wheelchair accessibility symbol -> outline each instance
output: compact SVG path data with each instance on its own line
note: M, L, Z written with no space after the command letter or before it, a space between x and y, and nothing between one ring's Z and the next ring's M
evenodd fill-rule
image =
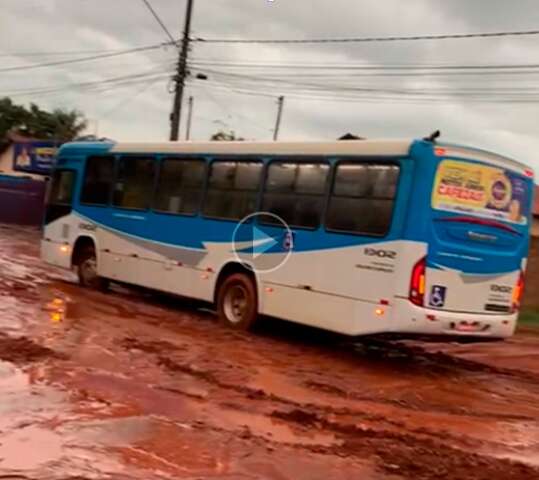
M289 251L293 250L294 246L294 233L290 231L288 231L287 233L286 231L283 241L283 246L284 250Z
M440 308L444 306L446 298L447 287L439 286L435 286L432 287L430 295L429 304L431 307Z

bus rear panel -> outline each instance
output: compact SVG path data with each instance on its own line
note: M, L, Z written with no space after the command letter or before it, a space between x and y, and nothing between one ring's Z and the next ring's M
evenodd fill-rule
M429 191L423 186L417 189L420 193L416 200L418 210L412 209L409 215L409 229L417 229L419 237L424 237L426 250L412 267L409 298L405 308L408 313L404 316L405 322L411 322L403 329L425 333L498 337L508 337L514 333L524 286L524 276L528 251L533 189L533 174L528 168L502 157L477 150L448 146L438 146L426 152L418 145L415 149L422 174L415 180L430 185ZM428 175L430 181L421 178Z

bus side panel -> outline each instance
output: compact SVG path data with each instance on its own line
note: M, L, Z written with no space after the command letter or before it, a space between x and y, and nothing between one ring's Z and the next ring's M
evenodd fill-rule
M97 228L101 246L101 261L99 265L99 275L114 280L128 283L183 296L207 300L211 299L209 278L205 278L195 263L198 259L196 253L188 252L181 253L183 249L172 247L159 247L147 241L117 233L103 228ZM182 261L176 259L181 256ZM190 257L193 262L188 262Z
M392 313L392 306L395 296L408 295L409 273L413 266L411 259L425 255L425 243L409 242L402 239L406 221L414 170L413 161L409 158L400 160L401 169L392 222L388 236L381 238L367 236L331 233L323 230L316 232L297 232L297 243L317 243L328 246L345 239L345 245L340 247L294 252L285 264L276 271L263 277L265 288L263 300L263 313L285 319L350 335L366 334L394 330L396 320Z
M386 331L390 328L392 315L390 306L383 308L383 313L376 314L377 306L353 299L293 288L282 285L266 284L272 290L264 289L263 303L264 307L263 314L282 319L347 335L357 335L375 333Z

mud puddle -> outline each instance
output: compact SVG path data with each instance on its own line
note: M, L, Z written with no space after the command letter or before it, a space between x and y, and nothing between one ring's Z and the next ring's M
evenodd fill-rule
M369 339L357 342L275 321L256 334L244 334L222 329L208 313L201 313L189 303L138 290L115 289L108 294L83 290L73 283L73 275L43 266L38 258L38 234L32 230L0 228L0 422L0 475L17 475L29 478L90 478L147 479L196 478L301 480L344 479L506 480L539 479L539 407L538 334L523 332L507 343L458 345L451 343Z

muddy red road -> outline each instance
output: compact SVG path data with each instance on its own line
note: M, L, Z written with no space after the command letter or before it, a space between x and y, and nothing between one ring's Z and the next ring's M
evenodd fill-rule
M0 226L0 478L65 479L291 479L295 480L368 479L539 479L539 331L522 331L509 342L482 344L426 343L365 340L361 343L277 322L268 323L257 336L233 332L219 326L211 314L203 313L184 301L118 289L106 294L79 289L71 275L42 265L38 258L38 233Z

